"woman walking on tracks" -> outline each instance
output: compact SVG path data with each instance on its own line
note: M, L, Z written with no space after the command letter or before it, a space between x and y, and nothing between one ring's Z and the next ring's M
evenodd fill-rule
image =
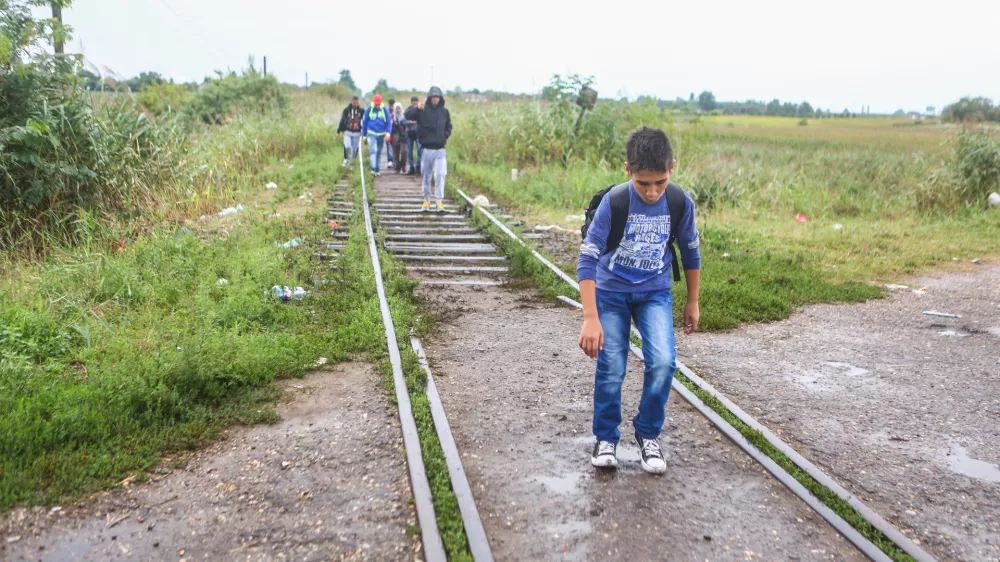
M422 171L423 205L424 210L428 209L430 205L432 175L433 177L438 211L443 210L444 188L447 166L445 145L452 131L452 125L449 112L445 105L445 101L439 87L431 87L429 91L427 101L419 116L418 127L418 135L420 144L422 148L422 159L420 166Z
M662 429L676 358L674 339L671 286L672 252L667 252L673 240L677 241L685 270L689 298L683 314L684 331L689 334L697 329L700 314L698 302L700 271L699 239L695 224L694 201L669 180L675 164L669 139L662 131L643 126L628 138L626 168L630 181L610 188L599 200L592 222L585 226L585 239L580 250L578 272L584 316L579 345L588 356L597 359L595 380L593 430L596 440L591 460L594 467L617 468L616 448L620 438L621 390L626 371L631 323L634 319L641 335L645 368L642 394L637 414L633 419L636 443L641 451L641 466L647 473L662 474L667 470L657 439Z

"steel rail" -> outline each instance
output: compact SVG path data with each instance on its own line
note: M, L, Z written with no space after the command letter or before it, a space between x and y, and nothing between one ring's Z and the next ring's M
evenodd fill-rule
M389 355L410 480L420 528L425 560L429 562L445 562L447 558L438 528L431 490L423 461L418 431L413 417L411 404L403 372L401 355L382 277L382 272L368 204L368 197L364 174L365 167L363 159L358 162L361 178L364 216L370 254L374 270L374 274Z
M432 416L451 479L452 486L462 517L470 552L476 562L493 562L493 556L486 532L479 514L472 491L439 394L437 391L433 376L422 345L419 339L412 335L410 339L412 347L417 354L420 364L427 376L427 396L429 400Z

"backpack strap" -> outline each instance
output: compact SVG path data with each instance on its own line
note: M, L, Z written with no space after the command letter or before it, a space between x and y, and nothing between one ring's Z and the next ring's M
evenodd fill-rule
M606 245L605 254L608 254L616 250L624 234L628 216L630 197L630 186L627 181L626 183L614 186L608 193L609 201L612 213L608 239Z
M674 282L679 282L681 279L677 252L675 247L676 235L676 229L683 216L687 206L685 193L676 183L669 182L666 192L667 204L671 222L670 233L667 244L670 250L672 258L672 269Z

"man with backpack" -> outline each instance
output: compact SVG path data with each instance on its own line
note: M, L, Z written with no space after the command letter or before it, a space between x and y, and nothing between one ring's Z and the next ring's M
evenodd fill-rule
M351 103L343 110L337 132L338 137L341 133L344 133L344 160L342 166L346 167L351 162L357 157L359 151L362 134L362 122L364 111L360 106L358 96L353 96Z
M371 159L371 169L376 177L380 175L379 165L383 148L386 143L386 137L392 133L392 120L389 111L383 106L381 95L376 94L370 107L365 111L362 123L362 134L365 143L369 144L369 151Z
M596 440L591 459L593 467L617 468L616 448L620 438L621 392L628 358L630 329L633 318L641 336L645 368L642 394L633 425L644 471L662 475L667 468L657 440L662 428L676 361L672 312L671 269L676 282L680 277L672 242L676 240L684 266L689 299L683 313L683 329L687 335L697 330L700 314L698 302L700 273L699 237L695 224L695 206L693 200L669 179L676 165L669 139L662 130L644 127L630 134L626 149L628 182L602 190L590 205L578 262L578 274L584 316L579 345L588 356L597 359L594 396L593 430Z

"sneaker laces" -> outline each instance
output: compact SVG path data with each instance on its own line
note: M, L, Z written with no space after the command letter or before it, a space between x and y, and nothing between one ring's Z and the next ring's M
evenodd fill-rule
M643 451L645 456L650 457L662 458L662 454L658 442L654 439L642 439L643 445Z
M598 446L598 456L609 454L614 455L616 447L614 443L603 441L601 441Z

